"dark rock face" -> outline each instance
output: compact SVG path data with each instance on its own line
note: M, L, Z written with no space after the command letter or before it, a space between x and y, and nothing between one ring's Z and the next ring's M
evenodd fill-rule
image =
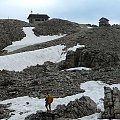
M115 87L115 89L114 87L112 91L111 88L107 87L104 87L104 95L105 93L104 100L104 108L105 110L102 114L102 118L105 119L120 119L120 90L119 92L118 88Z
M96 67L96 68L107 67L111 67L117 65L117 63L119 60L118 55L114 53L110 52L103 52L99 50L91 50L84 48L80 48L75 51L76 52L71 51L67 53L65 64L66 68L75 67L77 67L82 66L91 68Z
M68 120L66 119L65 118L74 119L89 115L90 115L96 112L97 106L95 102L88 97L86 96L83 97L79 99L74 100L76 101L71 101L67 106L63 105L58 105L55 110L52 111L52 113L40 112L35 113L37 114L33 114L25 118L25 120L61 120L59 119L64 120Z

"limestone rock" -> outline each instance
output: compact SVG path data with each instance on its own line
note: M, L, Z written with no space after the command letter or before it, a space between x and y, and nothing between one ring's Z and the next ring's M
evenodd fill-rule
M105 90L104 94L105 92L104 103L104 108L105 110L102 114L102 118L105 119L120 119L120 90L119 92L118 88L115 87L115 89L114 87L112 91L111 88L107 87L104 87L104 92Z
M74 100L76 101L71 101L70 104L69 102L67 106L61 105L57 106L55 110L53 111L58 114L59 117L69 118L76 119L74 118L79 118L85 116L90 115L96 112L97 108L97 106L95 102L88 97L86 96L83 97L79 99Z
M85 67L94 68L92 67L98 68L111 67L117 65L117 64L119 60L118 55L114 53L109 52L105 52L98 50L91 50L84 48L80 48L78 49L74 52L72 51L68 52L67 56L66 54L66 59L65 64L66 68L75 67L83 66Z

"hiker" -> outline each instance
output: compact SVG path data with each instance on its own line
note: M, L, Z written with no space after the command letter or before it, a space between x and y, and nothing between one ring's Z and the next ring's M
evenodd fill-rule
M47 110L47 111L51 111L51 104L53 101L53 97L47 93L47 95L45 99L45 106Z

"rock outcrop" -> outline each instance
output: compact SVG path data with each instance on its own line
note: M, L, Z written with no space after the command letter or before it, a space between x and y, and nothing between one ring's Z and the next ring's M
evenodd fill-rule
M102 119L120 119L120 92L117 87L113 88L113 91L112 89L108 87L104 87L104 95L105 93L104 100L104 109L105 109L103 113L102 114Z
M75 119L77 118L81 118L81 117L90 115L95 113L97 109L97 105L96 104L90 97L84 96L79 99L74 100L76 101L72 101L67 104L67 106L63 105L58 105L54 111L54 112L58 114L58 117L69 118Z
M114 53L110 52L105 52L98 50L91 50L84 48L78 48L75 52L73 51L69 51L66 56L65 65L63 65L67 68L76 67L84 66L82 67L95 68L93 67L97 68L112 67L116 65L117 65L117 63L119 60L118 55Z
M67 106L63 105L58 105L55 110L54 110L50 113L42 112L41 110L39 113L39 111L35 114L33 114L25 118L25 120L38 120L36 119L43 120L67 120L79 118L85 116L90 115L96 112L97 106L95 102L88 97L86 96L83 97L79 99L77 99L74 101L69 102Z

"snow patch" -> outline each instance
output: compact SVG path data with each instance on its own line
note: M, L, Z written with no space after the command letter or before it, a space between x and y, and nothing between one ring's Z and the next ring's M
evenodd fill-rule
M94 27L86 27L90 29Z
M76 51L76 49L81 47L85 47L85 45L81 45L77 44L77 45L72 47L67 50L70 51Z
M91 68L81 67L77 67L73 68L66 69L66 71L67 71L80 70L91 70Z
M65 46L63 45L56 45L58 46L54 46L43 49L36 50L34 51L30 51L21 53L13 54L5 56L0 56L0 70L4 69L12 71L20 71L26 68L26 67L33 66L38 64L42 65L44 62L49 61L50 61L55 63L65 59L66 54L62 54L63 52L62 48L63 50Z
M65 34L63 35L58 35L48 36L50 35L46 36L41 36L37 37L32 30L34 27L23 27L23 31L25 32L26 36L27 37L25 37L20 41L12 42L12 45L8 46L5 48L4 49L4 50L8 50L8 52L9 52L25 47L31 45L45 42L60 38L64 36L65 36Z

